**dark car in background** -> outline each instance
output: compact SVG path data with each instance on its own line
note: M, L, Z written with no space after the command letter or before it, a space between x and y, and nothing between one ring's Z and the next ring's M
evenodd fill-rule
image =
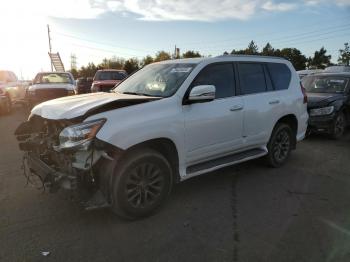
M91 92L108 92L111 90L128 76L125 70L105 69L103 70L98 70L95 75L93 81L93 83L91 87Z
M309 132L325 133L330 134L332 138L336 139L341 137L350 123L350 73L320 73L307 76L303 79L302 83L307 92L308 98L309 126Z
M27 93L27 99L30 106L33 106L39 103L49 100L66 96L73 95L75 94L75 90L74 79L71 73L65 72L42 72L37 74L33 81L32 85L28 88Z
M90 93L91 91L91 87L93 82L93 78L91 77L80 77L82 78L78 78L76 82L76 94L81 94Z

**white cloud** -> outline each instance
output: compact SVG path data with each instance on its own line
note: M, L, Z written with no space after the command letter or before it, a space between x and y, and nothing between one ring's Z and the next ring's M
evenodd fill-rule
M328 0L304 0L305 4L310 6L314 6L322 4L335 4L339 6L349 6L350 4L350 0L335 0L332 2Z
M208 21L234 19L244 20L248 19L261 10L268 11L274 11L279 12L284 11L288 11L295 8L297 4L292 4L285 2L276 3L272 1L260 0L178 0L174 1L162 0L109 0L104 3L100 1L100 6L107 7L110 11L119 12L129 12L138 15L140 19L157 21L158 20L166 21L169 20L177 20Z
M262 9L269 11L289 11L295 9L297 6L297 4L293 3L282 3L284 2L278 3L273 3L272 1L268 1L262 5Z
M111 12L123 15L128 14L135 15L138 19L154 21L169 21L173 20L182 21L211 21L235 19L245 20L250 18L257 13L261 11L275 12L288 11L294 8L296 4L291 4L286 0L171 0L74 0L5 0L0 5L1 13L18 13L19 7L23 14L29 14L39 16L84 19L89 19L98 17L104 13Z

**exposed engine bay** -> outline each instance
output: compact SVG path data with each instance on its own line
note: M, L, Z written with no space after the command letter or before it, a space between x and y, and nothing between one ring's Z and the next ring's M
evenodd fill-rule
M98 194L98 199L93 199L93 203L87 204L91 206L106 205L109 192L102 184L101 168L106 169L114 163L114 154L113 150L108 150L108 145L92 137L88 137L78 141L68 141L63 134L67 131L71 136L70 127L78 127L82 126L81 120L53 120L45 119L36 115L32 115L28 120L20 125L15 132L21 150L24 151L23 162L23 171L28 183L32 184L39 189L54 192L61 188L74 190L82 187L87 188L91 191L92 195ZM96 128L96 124L92 123L90 129ZM95 164L103 161L107 163L97 165ZM105 189L103 194L101 194L101 188ZM85 131L81 132L86 136ZM105 180L105 185L109 182ZM68 142L69 146L65 147Z

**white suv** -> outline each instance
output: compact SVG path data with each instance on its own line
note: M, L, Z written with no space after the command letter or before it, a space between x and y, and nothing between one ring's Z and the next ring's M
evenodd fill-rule
M45 186L54 191L60 187L76 189L83 185L92 188L93 196L86 204L88 208L110 206L114 212L124 217L133 218L149 215L157 209L166 198L174 183L224 167L264 156L268 164L274 167L278 167L284 164L298 141L304 138L307 127L307 99L298 76L290 62L279 58L251 56L220 56L222 57L165 61L146 66L125 80L111 93L96 93L56 99L37 105L32 111L28 121L21 124L15 133L25 154L25 172L28 177L38 176Z

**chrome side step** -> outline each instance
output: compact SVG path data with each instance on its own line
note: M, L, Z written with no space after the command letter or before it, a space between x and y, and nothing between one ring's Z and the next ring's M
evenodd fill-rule
M247 151L242 152L222 157L201 163L200 163L187 167L186 171L187 175L186 179L195 176L205 173L213 171L218 169L236 164L243 162L261 157L267 154L268 152L267 148L255 148Z

